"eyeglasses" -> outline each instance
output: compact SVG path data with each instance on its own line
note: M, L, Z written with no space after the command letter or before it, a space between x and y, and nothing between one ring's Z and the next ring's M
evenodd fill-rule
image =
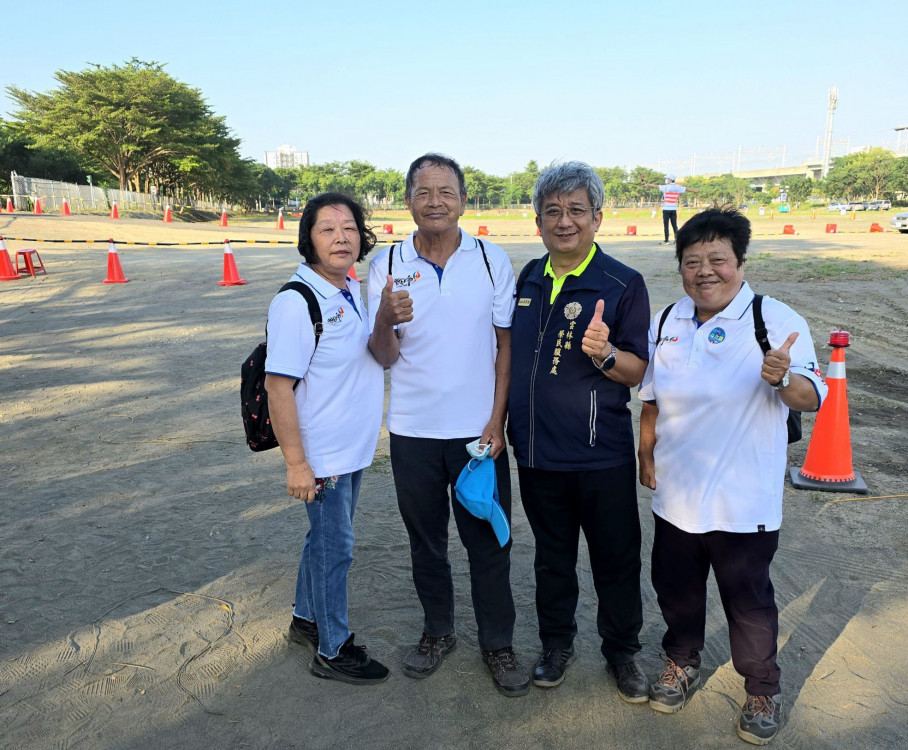
M575 220L583 219L590 211L594 211L592 207L586 207L572 206L564 209L553 207L544 210L542 213L543 218L550 223L555 223L560 220L565 212L569 218Z

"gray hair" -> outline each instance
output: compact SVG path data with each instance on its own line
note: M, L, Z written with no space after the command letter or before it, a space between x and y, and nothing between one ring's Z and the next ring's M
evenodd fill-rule
M553 194L567 194L581 188L586 190L590 203L594 211L600 211L604 202L604 187L601 179L594 169L585 163L577 161L571 161L559 164L553 164L546 168L539 176L535 184L533 194L533 206L537 215L541 215L543 200Z

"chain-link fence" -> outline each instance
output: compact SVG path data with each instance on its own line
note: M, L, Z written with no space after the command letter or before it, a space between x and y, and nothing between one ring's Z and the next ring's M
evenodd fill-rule
M15 209L19 211L33 211L36 200L40 200L42 208L51 211L60 211L65 199L72 213L108 212L115 201L121 210L151 211L163 211L167 204L178 210L183 207L200 210L219 211L227 206L222 202L188 199L178 197L86 185L81 185L19 175L12 171L10 180L12 187L12 198Z

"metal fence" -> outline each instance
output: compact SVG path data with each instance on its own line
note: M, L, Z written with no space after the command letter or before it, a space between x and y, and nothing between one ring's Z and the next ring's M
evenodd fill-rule
M176 196L161 195L87 185L81 185L19 175L11 171L12 198L16 210L21 211L33 210L36 200L41 200L42 209L60 211L65 199L72 213L108 212L115 201L120 209L143 211L163 211L167 204L178 210L182 207L204 210L218 211L227 207L223 202L187 199Z

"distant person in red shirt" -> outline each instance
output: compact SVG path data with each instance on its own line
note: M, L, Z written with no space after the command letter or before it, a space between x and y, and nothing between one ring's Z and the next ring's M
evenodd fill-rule
M658 188L663 196L662 212L664 235L663 245L669 244L669 221L672 227L674 237L677 232L677 211L680 195L688 191L697 194L698 190L675 184L675 175L669 173L665 178L665 183L661 185L648 183L641 177L641 183L647 187Z

